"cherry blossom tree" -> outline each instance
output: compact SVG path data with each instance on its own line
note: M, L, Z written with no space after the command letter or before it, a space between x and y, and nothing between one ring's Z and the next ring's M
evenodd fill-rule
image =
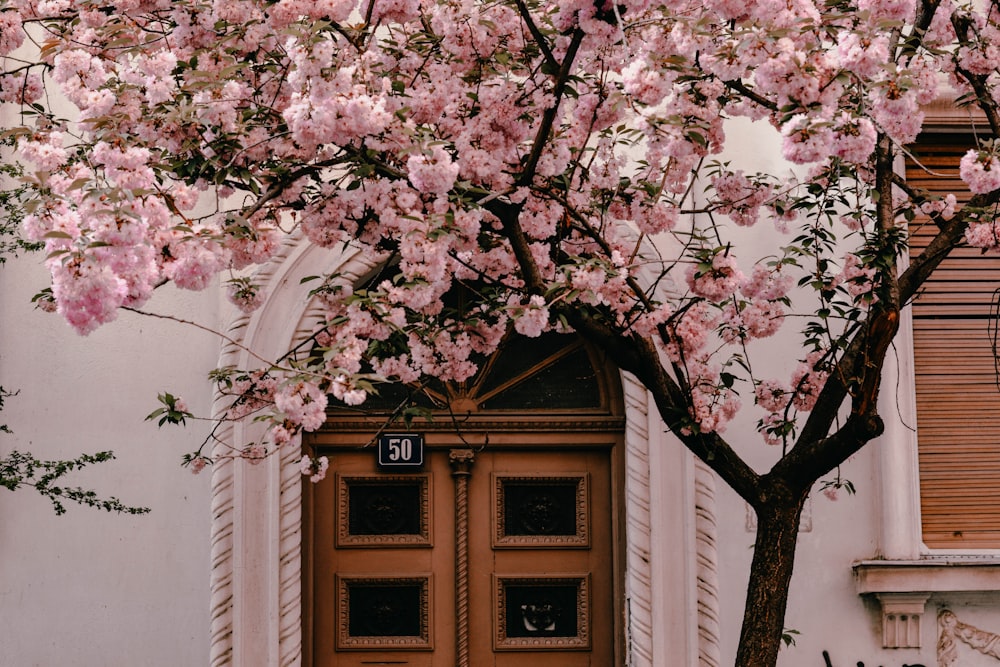
M142 309L162 283L200 291L221 274L234 304L250 311L266 298L253 273L289 234L322 248L359 247L384 264L386 274L360 286L333 271L303 288L326 312L309 344L258 368L220 369L211 378L232 401L226 419L265 418L268 436L259 442L207 444L186 458L193 470L229 455L257 461L323 424L329 401L360 405L383 382L462 381L508 337L575 330L646 385L664 422L680 441L755 509L758 526L737 665L765 666L776 662L802 506L814 484L883 431L877 404L883 365L904 307L952 248L966 243L994 251L1000 243L994 219L1000 185L998 152L1000 32L997 2L959 3L953 0L621 0L276 0L0 0L1 95L19 124L7 129L29 166L26 236L45 245L52 284L37 300L84 335L113 319L120 308ZM923 129L925 105L940 99L969 110L969 131L979 142L960 162L967 191L939 199L909 187L898 171L899 159ZM727 132L736 123L773 137L788 165L773 173L751 173L726 162ZM799 340L799 365L789 377L760 347L776 331ZM937 230L926 251L904 264L908 222L921 215ZM727 439L726 424L743 412L759 423L756 438ZM190 416L182 402L166 393L155 416L174 423ZM772 446L774 466L760 472L748 463L747 449ZM305 456L302 471L317 479L330 463ZM463 309L444 307L446 293L466 291Z

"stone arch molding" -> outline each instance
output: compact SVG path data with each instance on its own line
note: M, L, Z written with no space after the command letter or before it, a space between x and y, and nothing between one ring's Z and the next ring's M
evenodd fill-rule
M720 665L714 480L711 471L669 440L659 419L649 411L651 404L645 389L629 375L622 375L626 406L625 577L627 655L629 667L675 664L683 653L684 664L711 667ZM256 466L223 457L212 469L211 586L211 665L271 666L294 667L302 663L301 610L301 485L297 449L292 447ZM349 248L338 252L319 248L297 236L287 240L276 257L261 269L258 278L270 294L264 306L251 315L236 315L226 330L233 338L221 350L220 366L258 367L264 359L275 359L310 334L319 308L305 299L301 278L337 271L360 277L372 270L378 261ZM657 490L669 484L683 489L684 507L676 508L679 518L666 527L652 521L654 502L663 501ZM258 425L225 422L216 433L222 443L248 442L260 434ZM671 631L671 618L697 619ZM213 411L219 416L226 406L218 395Z

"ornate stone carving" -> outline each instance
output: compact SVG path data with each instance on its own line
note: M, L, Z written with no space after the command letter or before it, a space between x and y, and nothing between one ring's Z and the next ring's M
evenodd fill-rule
M942 609L938 615L938 623L940 631L937 648L938 667L959 667L957 642L961 641L982 654L1000 659L1000 635L982 630L968 624L961 622L953 612L947 609Z

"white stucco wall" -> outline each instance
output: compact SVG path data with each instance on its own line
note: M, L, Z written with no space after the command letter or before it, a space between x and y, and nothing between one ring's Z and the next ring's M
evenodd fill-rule
M206 664L209 630L209 475L194 476L180 466L182 453L195 447L207 430L201 424L161 429L142 419L155 408L158 391L182 393L194 411L206 413L212 403L204 374L216 365L219 345L210 335L187 327L123 312L116 321L81 339L58 317L33 309L29 298L48 282L40 254L12 260L0 268L0 385L21 392L9 400L0 420L13 428L14 435L0 435L0 455L15 448L49 460L112 449L118 459L67 479L71 485L80 485L153 510L147 516L129 517L70 505L67 515L55 516L47 501L29 489L13 493L0 488L0 667L20 667L58 665L84 667L114 665L175 667ZM170 287L154 297L147 308L174 312L212 326L221 320L214 290L201 294L181 293Z

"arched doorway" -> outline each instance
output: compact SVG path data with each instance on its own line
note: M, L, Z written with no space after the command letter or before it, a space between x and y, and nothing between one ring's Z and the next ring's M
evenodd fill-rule
M608 386L620 386L624 395L624 527L617 528L616 543L624 543L624 632L613 631L627 638L624 659L610 663L647 667L660 664L719 665L717 580L715 568L715 494L712 473L668 440L643 387L629 375L619 375ZM295 667L311 654L311 638L303 636L303 616L311 614L311 563L302 564L303 546L311 526L301 516L310 508L302 494L312 490L299 471L300 451L293 447L255 467L223 456L212 468L211 661L212 667L271 665ZM310 300L303 301L301 287L308 277L335 270L361 281L381 263L347 248L332 258L330 252L292 238L259 276L272 296L253 315L235 314L227 328L233 340L223 347L220 365L251 369L263 359L276 358L307 339L321 310ZM222 422L216 435L222 443L249 442L264 435L257 422ZM572 419L552 413L533 431L543 437ZM220 393L216 412L224 413L229 398ZM529 416L519 431L527 437L533 433ZM499 429L490 442L501 442Z
M554 667L624 664L624 414L621 384L600 353L573 336L550 334L537 339L513 337L481 367L480 374L463 384L433 385L413 396L403 387L388 388L361 411L332 412L326 425L308 444L331 459L331 476L306 490L303 506L303 641L306 664L343 667L377 664L503 666L545 663ZM392 432L421 437L426 445L421 467L380 468L373 442L386 428L387 418L405 401L421 403L434 417L387 427Z

